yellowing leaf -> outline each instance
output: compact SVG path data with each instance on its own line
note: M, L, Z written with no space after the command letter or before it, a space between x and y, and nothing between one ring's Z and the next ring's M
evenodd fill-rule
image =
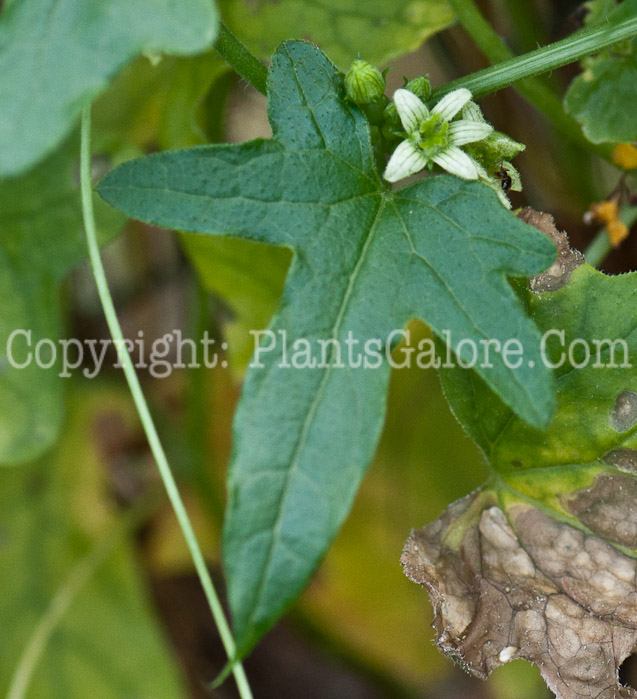
M546 338L546 358L555 368L558 408L554 421L544 430L529 427L516 418L473 372L457 368L443 370L443 383L448 401L464 427L483 450L491 466L491 475L483 489L451 505L438 520L411 535L402 558L407 576L428 588L434 606L439 648L479 678L513 659L524 658L537 664L548 685L560 699L636 697L635 691L619 685L618 668L637 647L637 391L637 326L633 309L637 299L637 274L608 277L578 260L553 270L568 284L548 286L549 272L530 284L541 294L526 290L521 295ZM565 248L560 258L574 260Z
M42 699L75 699L89 695L95 699L120 699L124 697L151 697L155 699L178 699L185 696L185 687L150 607L147 592L138 571L133 546L113 504L104 477L108 469L94 442L100 417L117 415L131 421L131 403L126 393L95 389L72 396L64 438L47 457L18 469L0 470L0 617L3 623L0 638L0 685L5 693L11 686L17 695Z

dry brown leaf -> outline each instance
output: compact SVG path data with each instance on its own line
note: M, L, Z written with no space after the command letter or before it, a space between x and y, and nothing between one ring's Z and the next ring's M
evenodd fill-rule
M554 374L558 408L550 425L541 432L518 419L473 372L456 367L442 368L440 373L446 396L455 415L484 453L493 473L486 487L451 506L437 521L410 535L402 560L407 576L428 589L434 606L439 648L477 677L486 677L494 668L518 657L535 663L558 699L637 699L637 690L620 684L619 667L637 648L637 338L634 310L637 300L637 273L608 277L584 263L580 253L570 250L566 234L558 232L551 217L526 208L519 216L555 240L560 254L553 267L518 288L522 301L541 332L557 339L546 354L557 369Z
M527 206L517 215L521 220L535 227L544 233L554 241L557 247L558 255L553 265L548 269L530 280L530 288L537 293L548 291L554 291L568 284L573 271L584 262L584 256L577 250L571 249L566 232L557 230L553 217L549 214L537 211Z
M428 588L435 611L435 623L440 651L461 663L468 672L483 679L495 668L517 657L535 663L558 699L624 699L637 696L637 691L620 685L617 670L637 646L637 561L595 535L562 522L523 501L509 500L506 505L487 489L471 495L451 505L438 520L411 534L401 559L408 578ZM600 475L591 488L574 493L566 507L604 535L621 521L621 509L634 501L634 485L622 503L615 498L632 478L615 475ZM622 539L635 541L635 506L631 504Z

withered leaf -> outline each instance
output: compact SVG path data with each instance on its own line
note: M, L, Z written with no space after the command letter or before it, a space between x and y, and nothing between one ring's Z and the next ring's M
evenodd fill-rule
M519 657L535 663L558 699L623 699L637 696L637 691L620 683L619 667L637 648L637 397L637 318L633 311L637 298L637 274L609 277L578 261L568 271L564 287L533 285L521 291L522 299L543 333L551 333L546 342L546 359L554 364L559 410L546 431L526 427L473 372L458 367L441 371L444 390L455 414L486 455L493 473L483 489L451 505L438 520L411 534L401 559L407 576L428 589L434 608L439 648L475 676L484 678L496 667Z
M410 535L402 559L407 576L428 588L434 607L438 645L442 651L460 662L472 674L484 678L496 667L517 657L536 663L551 690L562 699L617 699L637 696L637 691L619 685L617 669L637 644L637 592L635 585L637 562L598 537L560 521L536 507L511 497L504 505L493 491L484 490L452 505L439 520Z
M539 212L527 206L517 215L524 222L534 226L551 238L556 245L558 252L558 257L550 268L531 279L530 283L531 289L537 293L547 291L554 291L568 284L572 273L577 267L584 263L584 258L581 252L575 249L571 249L566 233L557 229L553 218L550 214Z

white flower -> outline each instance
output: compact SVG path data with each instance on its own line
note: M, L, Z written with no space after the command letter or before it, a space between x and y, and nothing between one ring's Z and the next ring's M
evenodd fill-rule
M384 178L392 183L418 172L434 163L451 173L467 180L477 180L480 176L479 165L459 147L487 138L494 130L490 124L467 119L451 121L465 105L470 102L472 96L469 90L462 88L449 93L441 99L431 111L426 106L415 94L405 89L398 89L394 94L395 105L407 138L399 144L390 159L384 173Z

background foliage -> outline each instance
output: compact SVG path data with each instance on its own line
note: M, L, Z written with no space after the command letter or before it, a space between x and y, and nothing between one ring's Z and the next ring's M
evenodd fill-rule
M0 481L0 622L0 692L18 686L34 634L47 632L26 697L76 697L92 686L97 697L235 696L230 682L211 693L205 686L223 666L224 657L201 598L171 512L164 505L147 451L116 370L89 381L79 373L60 382L52 371L10 369L0 355ZM262 98L237 80L211 47L219 21L208 1L115 3L107 13L87 0L54 4L37 0L8 0L0 12L0 254L0 347L15 327L33 327L34 337L107 338L84 258L77 180L77 117L83 99L93 96L95 179L119 163L151 151L271 136ZM532 666L518 662L495 673L484 685L466 678L433 648L429 606L420 589L404 578L397 561L408 530L436 518L449 502L478 486L487 474L480 454L452 417L433 372L412 369L391 375L386 422L376 455L350 515L306 592L246 663L257 696L334 696L504 699L549 696ZM260 243L182 234L179 239L122 218L96 199L100 236L123 323L132 338L141 327L152 338L178 327L194 336L207 330L228 344L226 368L181 370L168 379L142 378L211 567L220 575L219 543L231 438L231 418L252 344L248 329L265 327L278 305L290 259L289 251ZM218 13L245 44L265 61L284 38L312 39L343 70L358 54L381 65L393 63L388 92L402 85L402 77L430 73L435 86L487 65L454 21L450 6L438 0L347 2L221 0ZM551 124L508 89L481 102L493 125L528 145L519 162L526 190L513 202L552 212L575 246L582 247L595 233L580 220L591 202L604 198L617 182L617 172L586 150L558 136ZM583 63L560 71L545 79L594 143L635 140L633 111L607 106L621 93L623 105L634 102L635 44L629 43ZM577 3L489 1L480 5L516 53L564 36L575 28ZM635 267L635 244L630 240L605 263L606 271L626 271ZM635 1L625 0L619 11L635 12ZM412 325L416 337L431 332L419 323ZM56 619L56 599L69 604Z

